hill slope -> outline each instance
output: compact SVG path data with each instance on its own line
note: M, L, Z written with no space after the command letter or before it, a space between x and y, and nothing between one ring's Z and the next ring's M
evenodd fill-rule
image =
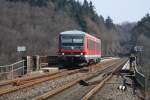
M89 33L102 39L102 43L103 55L117 55L121 53L122 49L120 45L120 33L118 29L113 23L112 19L109 16L106 20L102 17L104 16L99 16L95 11L92 2L88 2L85 0L83 4L75 0L0 0L0 56L0 65L13 62L17 60L21 54L20 55L17 51L17 46L26 46L27 50L26 55L53 55L57 53L58 34L63 31L76 29L77 30L81 30Z
M150 63L149 61L150 57L150 52L149 54L150 48L150 43L149 45L150 41L150 16L148 13L146 16L141 19L133 29L132 32L133 33L131 39L132 37L132 42L135 44L133 45L142 46L144 51L142 53L144 62L146 66L145 67L147 66L147 68Z

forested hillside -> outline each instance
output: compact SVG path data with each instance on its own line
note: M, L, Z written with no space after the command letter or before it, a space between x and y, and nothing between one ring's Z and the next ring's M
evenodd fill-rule
M141 46L143 47L143 51L141 53L141 62L140 62L142 66L141 67L142 70L141 71L145 74L146 80L146 86L149 86L147 87L149 88L146 87L146 91L148 88L150 90L150 67L149 68L150 63L149 58L150 60L150 16L148 13L146 16L141 19L133 29L132 32L133 33L132 37L132 41L134 44L135 45ZM150 96L149 97L150 99Z
M121 36L120 31L113 22L111 18L109 17L105 19L104 19L102 15L97 14L93 5L92 2L87 2L87 0L86 0L82 3L79 2L75 0L0 0L0 65L5 64L11 63L12 62L17 61L19 55L20 55L17 51L17 46L26 46L27 50L26 54L24 55L53 55L57 54L57 50L58 34L63 31L72 30L81 30L89 33L102 39L102 43L103 55L107 56L118 55L123 51L123 47L121 45L121 41L122 41L120 37Z

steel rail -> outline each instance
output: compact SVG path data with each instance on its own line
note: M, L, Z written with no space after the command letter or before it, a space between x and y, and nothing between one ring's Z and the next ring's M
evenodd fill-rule
M34 100L44 100L50 97L52 97L52 96L57 94L67 89L72 86L76 85L78 83L82 80L89 80L94 77L98 76L98 74L96 73L92 73L94 74L91 74L87 76L83 75L85 76L78 78L78 79L66 84L51 91L49 91L33 99ZM117 63L115 63L110 65L108 66L107 64L107 68L105 64L105 67L102 67L104 68L98 71L95 72L98 72L100 74L101 73L105 70L109 68L110 67L111 67L115 64Z
M82 69L75 69L77 70L67 71L67 70L60 72L55 72L57 73L43 75L37 76L26 78L20 78L12 80L6 81L0 83L0 86L7 85L8 85L12 83L14 84L14 83L19 85L21 86L10 87L12 88L6 89L2 89L0 92L0 96L2 96L2 95L17 91L18 90L33 86L34 85L47 81L55 79L61 77L76 73L80 71ZM106 62L102 63L99 63L102 64L107 64L109 62L111 63L112 61L107 61L107 63ZM99 64L95 64L97 65L91 65L94 66L98 66ZM42 79L39 79L40 78Z
M2 95L10 93L21 89L33 86L33 85L41 83L47 81L52 80L57 78L62 77L76 73L77 73L81 70L80 69L76 69L76 70L69 71L65 71L61 73L57 74L55 74L55 75L40 79L39 81L39 79L25 84L18 86L6 89L1 90L0 92L0 96L2 96Z
M5 80L0 82L0 87L3 86L16 83L20 82L33 80L41 78L55 75L64 71L67 71L65 70L60 70L60 71L53 73L49 73L42 75L35 76L25 77L15 79L11 80Z
M127 61L125 60L124 62L124 60L114 65L118 66L116 67L115 67L111 73L107 76L104 78L103 79L101 82L92 89L84 96L83 96L81 100L87 100L91 98L94 94L104 86L106 82L112 78L114 72L115 72L121 68L121 64L122 65Z
M67 70L60 70L60 71L53 73L48 73L43 75L33 76L27 77L23 77L11 80L8 80L0 81L0 87L3 86L11 84L14 84L19 85L20 81L22 83L24 83L24 81L29 81L41 78L49 76L55 75L61 72L65 71ZM100 66L99 65L99 64L95 64L97 65L93 65L90 67L94 67L92 68L96 70L96 68L102 67ZM111 61L101 62L100 64L107 64L113 62L113 60L109 60Z

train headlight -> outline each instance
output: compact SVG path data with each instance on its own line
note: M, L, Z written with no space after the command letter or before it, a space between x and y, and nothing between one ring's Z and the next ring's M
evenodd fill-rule
M80 55L83 55L83 53L80 53Z
M64 53L61 54L64 55Z

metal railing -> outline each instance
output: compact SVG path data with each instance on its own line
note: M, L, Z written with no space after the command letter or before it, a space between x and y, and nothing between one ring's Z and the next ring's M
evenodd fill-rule
M19 61L9 65L0 66L0 80L7 79L13 79L17 77L19 77L25 74L25 66L26 68L25 64L25 60L20 60L22 61Z

